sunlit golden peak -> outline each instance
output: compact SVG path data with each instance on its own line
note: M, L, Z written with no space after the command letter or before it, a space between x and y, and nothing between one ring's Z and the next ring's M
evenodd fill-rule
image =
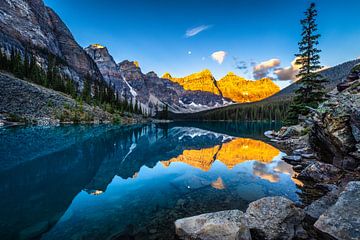
M199 73L206 75L212 75L212 73L209 69L205 69L203 70Z
M133 61L134 64L138 69L140 66L138 61Z
M167 72L161 77L167 79L172 79L172 77L170 73L168 72Z
M105 48L105 47L99 44L92 44L91 46L92 48L101 49Z

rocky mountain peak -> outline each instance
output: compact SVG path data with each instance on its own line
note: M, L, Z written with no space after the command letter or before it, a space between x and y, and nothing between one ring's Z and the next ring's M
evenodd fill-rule
M118 64L120 68L121 71L140 71L139 64L137 62L126 60L123 61Z
M84 49L90 57L95 61L100 69L100 70L103 68L116 68L116 63L112 57L109 53L108 49L106 47L99 44L93 44Z
M167 73L163 74L162 78L167 79L172 79L172 77L170 73L166 72Z
M146 77L151 78L158 78L158 75L153 71L151 71L147 73L146 76Z
M228 72L226 76L236 76L234 72Z
M200 74L205 76L209 76L213 77L212 73L209 69L205 69L201 71Z
M96 49L102 49L107 48L99 44L91 44L90 47Z
M210 70L206 69L205 69L200 72L198 72L182 78L176 78L172 77L169 73L165 74L164 74L163 78L165 78L177 83L184 87L185 90L196 91L203 91L212 93L217 95L221 95L221 93L217 87L216 85L216 81L212 74Z
M81 84L84 77L89 74L98 79L102 79L102 75L94 62L78 44L67 27L57 14L52 9L45 6L42 0L8 0L4 1L0 1L0 47L9 53L13 48L23 54L27 51L32 53L36 58L38 62L43 68L47 67L49 53L63 60L59 67L62 74L67 75L75 81L77 81Z

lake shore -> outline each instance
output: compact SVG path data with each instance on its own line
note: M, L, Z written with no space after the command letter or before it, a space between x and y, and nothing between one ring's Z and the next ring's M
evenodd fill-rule
M200 215L175 221L177 235L182 239L337 239L360 239L360 221L356 216L360 216L360 123L359 119L360 99L360 80L347 82L346 89L342 86L329 94L329 100L324 103L317 109L312 109L312 114L302 120L299 125L280 128L279 132L269 131L264 133L274 145L288 154L282 159L291 165L296 173L293 177L303 183L301 196L302 204L296 206L293 202L281 197L267 197L251 203L245 213L236 210Z

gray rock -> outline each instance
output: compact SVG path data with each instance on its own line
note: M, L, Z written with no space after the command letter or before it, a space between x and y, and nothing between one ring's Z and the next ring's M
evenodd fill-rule
M308 148L302 148L300 149L295 149L293 152L293 154L298 155L306 154L310 151L309 150Z
M295 136L300 136L304 129L302 126L298 125L295 125L287 127L282 127L280 130L278 134L279 137L284 139Z
M324 212L336 202L340 193L340 191L337 187L324 196L317 200L313 202L308 206L304 209L307 217L312 221L312 223L316 221Z
M198 240L250 240L251 238L250 231L242 221L243 217L243 213L238 210L229 210L231 211L226 211L204 214L192 217L177 220L175 223L176 234L180 239L189 240L197 239Z
M302 158L300 157L302 156L294 155L290 156L292 155L288 156L286 156L282 157L282 159L288 162L300 162Z
M264 131L264 135L269 138L272 139L276 136L276 132L275 134L274 130L270 130L265 132Z
M356 240L360 239L360 181L355 182L349 182L344 191L340 195L336 203L327 210L319 218L314 225L316 229L331 236L336 239Z
M301 153L301 157L307 159L314 159L317 157L312 153L303 153L302 155Z
M244 216L247 225L255 235L263 239L291 239L295 237L296 233L296 229L301 223L305 215L302 209L296 207L294 203L290 200L283 197L266 197L251 203Z
M320 162L314 162L305 168L298 176L299 179L310 180L317 182L327 181L334 180L341 171L333 165Z
M295 165L293 168L293 170L298 172L303 170L304 168L304 166L300 165Z
M315 150L320 158L341 168L349 170L355 170L360 164L360 160L356 155L352 154L356 149L356 145L360 139L360 94L356 87L360 86L360 80L355 81L347 84L347 89L330 97L329 100L320 105L313 117L314 126L313 127L310 134L310 141Z

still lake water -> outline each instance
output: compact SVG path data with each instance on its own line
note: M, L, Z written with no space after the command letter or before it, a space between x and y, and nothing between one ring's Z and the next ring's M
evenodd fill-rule
M105 125L91 126L33 127L24 128L0 129L0 239L174 239L174 228L173 223L176 219L208 212L232 209L245 210L250 202L266 196L284 196L294 201L299 201L297 183L292 177L293 173L291 166L280 160L284 154L267 142L262 133L270 129L278 128L279 124L243 123L184 123L154 124L125 127Z

